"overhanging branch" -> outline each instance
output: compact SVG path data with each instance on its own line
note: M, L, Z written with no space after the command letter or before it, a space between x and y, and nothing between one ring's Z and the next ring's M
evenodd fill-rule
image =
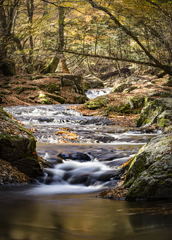
M155 67L160 67L155 64L151 62L144 62L131 59L123 58L109 56L97 55L86 53L81 52L81 53L70 50L65 50L67 49L60 51L63 52L67 53L81 56L81 55L83 56L96 58L100 58L104 59L113 60L124 62L135 63L137 64L150 66ZM165 65L168 67L171 67L169 66Z

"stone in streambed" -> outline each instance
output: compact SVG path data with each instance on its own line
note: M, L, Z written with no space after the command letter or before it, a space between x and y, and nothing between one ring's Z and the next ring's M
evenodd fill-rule
M19 123L15 121L0 107L0 159L2 159L11 163L12 165L17 167L19 171L24 173L28 176L32 178L33 177L35 178L43 175L43 171L41 166L40 165L37 153L36 152L36 141L33 135L29 131L22 127Z
M124 187L129 189L126 195L127 199L137 199L141 198L152 199L165 199L172 198L172 133L171 131L168 133L159 135L150 140L147 144L143 146L140 150L123 169L128 169L126 177L124 184Z

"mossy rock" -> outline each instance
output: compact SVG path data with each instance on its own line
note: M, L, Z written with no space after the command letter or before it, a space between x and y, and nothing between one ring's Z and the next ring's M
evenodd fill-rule
M98 109L104 106L105 108L109 102L109 100L104 96L100 96L102 97L98 97L87 102L83 105L85 109L86 108L93 110Z
M46 105L50 104L53 104L52 100L48 98L40 98L40 103L43 104L48 104Z
M84 80L84 91L88 91L86 90L91 89L91 84L86 80Z
M1 85L1 87L7 89L11 88L10 84L9 83L5 83Z
M132 113L135 114L140 113L142 106L143 108L144 102L144 97L129 97L127 102L125 103L120 103L117 107L116 105L108 104L105 110L107 114L107 115L111 113L111 112L115 112L128 114Z
M125 198L129 199L145 198L148 199L155 199L172 198L172 190L171 186L172 182L172 154L171 156L172 148L172 133L168 133L166 134L162 134L157 136L152 139L145 145L139 151L124 168L123 171L127 169L127 173L124 184L124 188L129 188Z
M86 100L87 100L89 99L85 96L87 95L76 94L75 96L74 94L74 99L77 104L82 104L86 102Z
M129 93L134 90L138 88L136 86L132 86L123 90L123 93Z
M157 118L157 122L158 126L162 128L170 126L172 123L172 110L166 110L160 114Z
M32 80L43 79L45 77L41 75L36 75L38 76L30 76L30 80Z
M123 92L127 87L127 89L132 85L128 83L124 83L120 85L115 88L111 91L112 93L117 92Z
M49 93L55 93L56 91L60 91L60 84L56 83L49 83L47 86L46 84L47 90Z
M19 94L20 94L25 91L30 90L36 90L36 87L25 87L19 86L14 89L18 95Z
M46 96L62 104L66 101L65 100L63 97L53 94L46 94Z
M36 153L36 141L32 133L27 130L17 122L12 119L7 112L5 112L0 106L0 121L1 125L0 138L0 159L2 159L11 163L12 165L17 167L19 171L25 173L27 176L32 177L38 177L43 175L43 172L38 160L38 157ZM3 127L5 124L6 128Z
M39 100L41 98L45 98L46 96L46 94L42 93L41 92L38 96Z
M148 126L154 123L159 123L162 127L162 122L160 124L160 120L157 122L158 117L163 111L167 110L172 111L172 99L170 98L162 98L154 99L150 98L145 101L146 103L145 107L142 109L140 117L138 121L137 122L137 126L139 127L144 126ZM164 126L166 126L165 122L164 121Z

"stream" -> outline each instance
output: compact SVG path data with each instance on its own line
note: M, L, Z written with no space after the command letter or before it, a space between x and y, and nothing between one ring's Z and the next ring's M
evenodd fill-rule
M87 117L74 110L68 105L38 105L34 106L25 106L5 107L6 111L13 115L16 119L22 122L26 128L31 129L37 140L37 152L45 159L54 166L45 170L43 181L34 185L26 186L0 186L0 240L75 240L86 239L119 240L128 239L161 240L170 240L172 232L172 203L167 201L145 202L128 202L97 198L96 195L103 190L115 186L118 182L117 169L139 150L148 141L158 133L153 133L149 134L140 132L136 129L123 128L114 126L112 122L106 118L96 117ZM61 135L62 132L67 135Z

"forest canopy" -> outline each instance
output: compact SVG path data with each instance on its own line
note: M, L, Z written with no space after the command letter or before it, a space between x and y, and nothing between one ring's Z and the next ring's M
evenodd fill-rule
M158 68L167 74L172 75L172 1L164 0L80 0L76 1L54 0L0 0L0 68L6 62L15 64L16 68L23 72L30 73L38 72L47 73L54 73L60 66L63 72L71 73L82 74L91 69L100 59L105 59L117 63L134 63Z

